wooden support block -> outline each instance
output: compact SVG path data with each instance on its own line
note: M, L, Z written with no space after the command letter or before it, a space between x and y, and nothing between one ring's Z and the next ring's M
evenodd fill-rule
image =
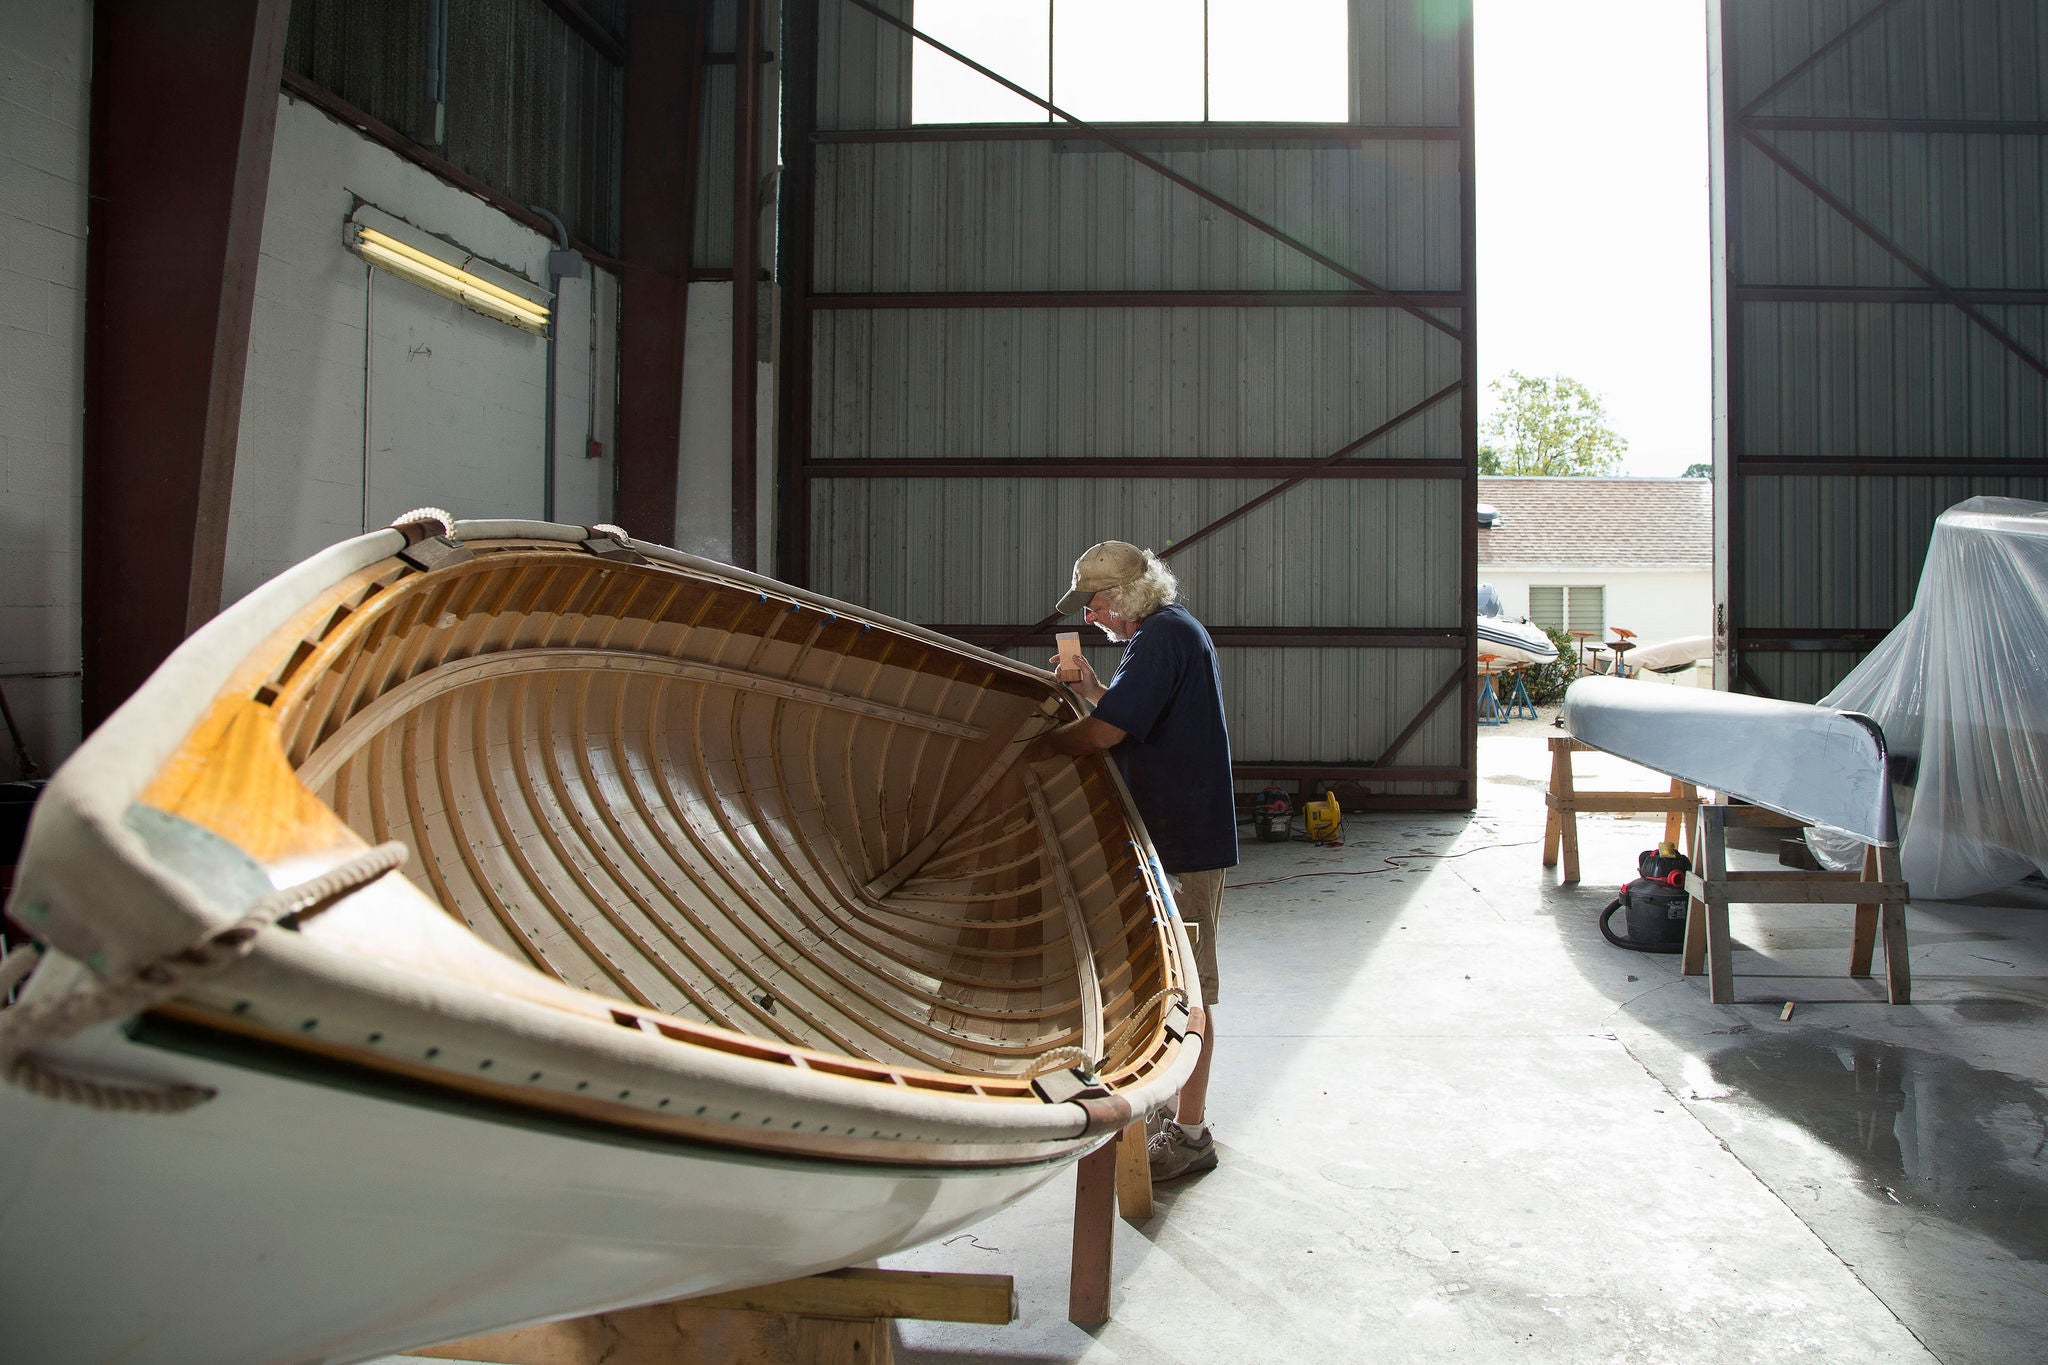
M1117 1139L1117 1185L1116 1196L1119 1214L1125 1219L1135 1223L1152 1217L1152 1189L1144 1118L1140 1117L1127 1127Z
M1011 1276L851 1268L740 1291L657 1304L503 1332L409 1353L413 1357L491 1362L496 1365L620 1365L889 1365L893 1358L892 1318L1003 1324L1016 1320L1016 1299Z
M773 1284L688 1300L694 1306L847 1318L879 1317L991 1324L1014 1322L1018 1310L1011 1275L926 1272L855 1267Z
M1686 888L1692 897L1710 903L1795 904L1858 904L1906 900L1907 886L1900 882L1865 882L1854 873L1795 873L1735 871L1713 878L1703 878L1697 873L1686 875Z
M1678 815L1696 808L1699 803L1695 795L1683 794L1658 794L1622 791L1581 791L1573 793L1572 808L1579 813L1663 813Z
M1077 1169L1069 1308L1069 1321L1084 1328L1103 1325L1109 1317L1115 1211L1116 1142L1104 1143L1079 1161Z

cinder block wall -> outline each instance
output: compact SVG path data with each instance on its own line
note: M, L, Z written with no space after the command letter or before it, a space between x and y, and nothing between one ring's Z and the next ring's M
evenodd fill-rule
M304 104L281 96L234 483L223 602L231 602L302 557L425 502L470 517L541 515L545 344L387 275L370 284L367 266L343 248L342 223L357 196L542 281L549 241L472 195L453 188ZM92 7L83 0L0 1L0 673L61 673L70 677L0 680L30 756L47 772L80 742L83 340ZM618 287L612 275L593 270L563 283L557 304L556 519L580 524L611 519ZM18 775L14 748L0 735L0 780Z
M545 342L367 265L343 246L343 223L359 199L544 284L549 239L364 138L308 104L282 98L273 154L233 492L224 599L229 602L319 549L422 505L440 506L460 517L540 517L542 510ZM610 519L617 290L611 275L588 270L561 283L557 317L556 520L586 524ZM587 458L593 386L602 458ZM592 286L596 287L597 384L591 384Z
M50 672L75 674L80 665L80 578L84 291L91 9L83 0L0 3L0 673ZM46 769L72 750L79 739L80 683L73 677L0 680L30 756ZM19 775L14 748L0 735L0 779Z

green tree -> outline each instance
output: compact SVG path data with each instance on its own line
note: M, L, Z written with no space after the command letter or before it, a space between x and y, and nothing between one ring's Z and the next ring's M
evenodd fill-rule
M1681 477L1690 478L1711 479L1713 475L1713 465L1709 463L1696 463L1688 466Z
M1478 465L1482 474L1588 476L1611 472L1621 461L1628 442L1609 427L1601 400L1578 381L1565 377L1533 378L1512 370L1489 386L1497 405L1484 425Z

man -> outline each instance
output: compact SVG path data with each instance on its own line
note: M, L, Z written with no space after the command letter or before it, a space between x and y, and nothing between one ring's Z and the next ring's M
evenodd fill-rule
M1208 1029L1196 1068L1179 1095L1177 1113L1149 1142L1153 1180L1170 1179L1214 1168L1218 1159L1204 1109L1215 1040L1215 1006L1218 998L1217 935L1224 872L1239 861L1234 791L1217 656L1206 630L1177 600L1176 578L1154 554L1122 541L1107 541L1090 548L1074 565L1070 590L1058 605L1062 614L1085 609L1086 619L1127 649L1111 681L1105 687L1085 660L1063 675L1094 713L1051 731L1040 744L1056 752L1077 756L1107 750L1116 761L1174 887L1181 915L1194 932L1199 981L1208 1012Z

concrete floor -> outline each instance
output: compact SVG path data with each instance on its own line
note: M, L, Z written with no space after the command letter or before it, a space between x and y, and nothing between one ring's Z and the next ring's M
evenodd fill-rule
M1627 953L1601 940L1596 915L1661 829L1655 818L1581 817L1584 884L1564 887L1540 863L1548 720L1486 735L1475 815L1347 816L1343 849L1248 843L1225 902L1224 989L1210 1107L1223 1159L1217 1171L1159 1188L1153 1219L1118 1224L1112 1322L1090 1334L1065 1321L1071 1175L971 1231L884 1262L902 1268L1010 1273L1017 1281L1021 1318L1006 1328L903 1322L898 1355L903 1362L1748 1361L2048 1361L2048 895L2026 886L1995 904L1914 903L1909 912L1915 1003L1886 1005L1881 977L1848 979L1849 909L1734 910L1738 1005L1717 1008L1672 957ZM1580 756L1580 785L1661 787L1661 781L1602 755ZM1775 866L1775 840L1758 837L1737 866Z
M1656 817L1583 817L1583 885L1563 886L1539 864L1551 729L1547 718L1483 733L1476 814L1347 816L1343 848L1247 843L1225 902L1224 993L1210 1108L1223 1157L1219 1170L1158 1189L1154 1218L1116 1227L1113 1321L1086 1333L1065 1320L1072 1175L972 1230L887 1260L890 1267L1013 1274L1021 1318L1007 1327L901 1322L897 1357L907 1365L1024 1362L1838 1361L2008 1364L2048 1360L2048 894L2025 886L1996 905L1915 903L1909 911L1915 1003L1889 1007L1881 979L1847 979L1849 909L1734 910L1738 1005L1716 1008L1671 957L1627 953L1601 940L1596 915L1662 828ZM1580 785L1651 788L1662 781L1602 755L1580 756ZM1775 833L1736 855L1737 866L1775 866Z

